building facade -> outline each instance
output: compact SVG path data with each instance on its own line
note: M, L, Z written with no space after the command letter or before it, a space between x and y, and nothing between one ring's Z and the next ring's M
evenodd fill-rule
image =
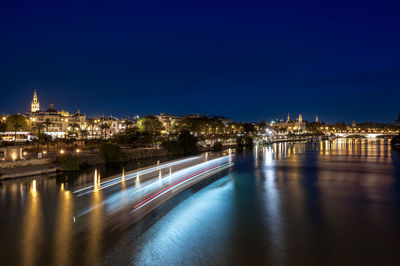
M31 106L31 112L27 113L26 115L29 121L32 131L42 128L41 132L46 134L52 137L56 137L61 138L68 136L67 135L80 138L82 134L86 130L87 126L86 119L86 115L80 113L79 110L76 114L71 114L63 110L59 111L55 108L54 103L51 103L49 107L46 111L41 111L37 94L36 90L35 90Z

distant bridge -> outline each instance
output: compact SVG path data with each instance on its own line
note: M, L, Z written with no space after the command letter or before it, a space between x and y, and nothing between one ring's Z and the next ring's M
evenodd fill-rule
M395 136L399 134L399 131L394 131L390 132L357 132L339 133L333 133L338 137L348 137L355 136L353 137L361 136L367 138L387 138Z

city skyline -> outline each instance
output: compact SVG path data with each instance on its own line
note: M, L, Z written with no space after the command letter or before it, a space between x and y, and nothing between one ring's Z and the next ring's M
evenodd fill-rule
M36 111L40 111L43 112L50 108L54 108L60 111L69 111L72 113L82 113L79 107L75 110L69 110L65 108L57 106L55 108L55 103L53 99L49 102L39 106L39 100L37 89L33 89L33 98L31 98L31 104L27 107L25 111L18 111L14 113L18 114L22 114ZM194 114L202 116L221 116L218 114L211 114L189 113L184 114L164 113L150 113L137 115L140 113L125 114L117 115L112 113L108 114L103 113L101 114L87 114L84 110L83 113L89 117L96 118L96 117L113 116L121 118L134 117L141 117L149 115L177 115L182 117ZM268 123L272 121L275 122L290 120L295 122L298 118L290 119L292 115L304 117L302 112L287 112L286 117L283 115L277 115L271 119L264 119L257 121L234 121L237 122L257 122L264 121ZM318 113L313 117L307 117L303 120L310 122L336 123L340 123L344 122L348 124L354 123L356 120L344 121L327 121L319 118ZM394 124L394 121L382 122L384 121L377 121L367 120L369 121L356 121L362 123L371 122ZM8 114L4 112L0 113L1 114ZM220 117L225 117L224 115Z
M180 115L195 113L226 116L236 121L257 121L285 117L287 113L302 113L304 117L311 118L317 114L325 121L368 121L391 122L397 117L400 79L398 62L400 38L397 32L400 20L396 13L399 4L387 2L378 6L368 3L347 2L321 3L316 2L260 3L243 4L235 2L201 3L158 2L124 3L93 4L89 2L69 3L5 3L0 12L0 20L3 26L0 37L2 63L0 69L3 77L0 81L2 92L0 113L24 112L20 105L30 101L31 90L39 89L43 103L52 101L68 110L80 110L89 115L113 114L123 116L133 112L141 115L164 113Z

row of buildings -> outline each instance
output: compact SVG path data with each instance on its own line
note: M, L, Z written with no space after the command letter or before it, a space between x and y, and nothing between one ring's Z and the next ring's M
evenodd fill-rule
M56 110L54 103L50 104L48 109L44 110L41 109L36 90L35 89L31 106L31 111L26 113L26 115L32 128L37 128L39 123L43 125L45 133L53 137L63 138L68 134L74 135L76 137L83 137L83 135L89 138L94 138L107 137L126 129L127 126L131 124L112 116L103 116L98 118L88 119L86 115L81 113L78 109L74 114L64 110Z
M299 131L305 131L306 129L306 122L303 121L302 114L299 114L298 118L294 120L290 120L290 116L289 113L285 122L283 119L279 120L272 121L270 124L271 128L276 131L284 131L288 132ZM318 116L316 116L316 121L318 124Z
M72 137L93 139L100 138L108 138L131 127L137 127L139 116L128 117L124 119L122 119L112 116L105 116L89 118L78 110L77 112L73 113L63 110L58 110L52 101L47 109L42 109L38 97L37 92L35 89L31 105L30 112L25 113L30 128L33 132L40 127L44 133L54 138L59 138ZM161 113L162 114L154 116L159 119L164 129L163 133L169 133L185 118ZM231 122L229 119L221 117L214 117L219 119L225 124ZM184 116L186 117L199 118L201 115L196 114ZM7 132L11 135L13 132Z

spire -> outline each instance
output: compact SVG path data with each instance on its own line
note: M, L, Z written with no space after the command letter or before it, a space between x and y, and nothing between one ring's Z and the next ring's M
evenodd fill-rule
M32 99L31 106L31 110L32 114L34 112L36 112L40 110L40 106L37 95L36 88L34 91L33 101Z
M302 123L302 114L299 114L298 121L300 123Z
M315 122L318 123L319 122L318 117L318 115L316 115L316 117Z
M290 120L290 116L288 112L287 118L287 122L291 121Z

